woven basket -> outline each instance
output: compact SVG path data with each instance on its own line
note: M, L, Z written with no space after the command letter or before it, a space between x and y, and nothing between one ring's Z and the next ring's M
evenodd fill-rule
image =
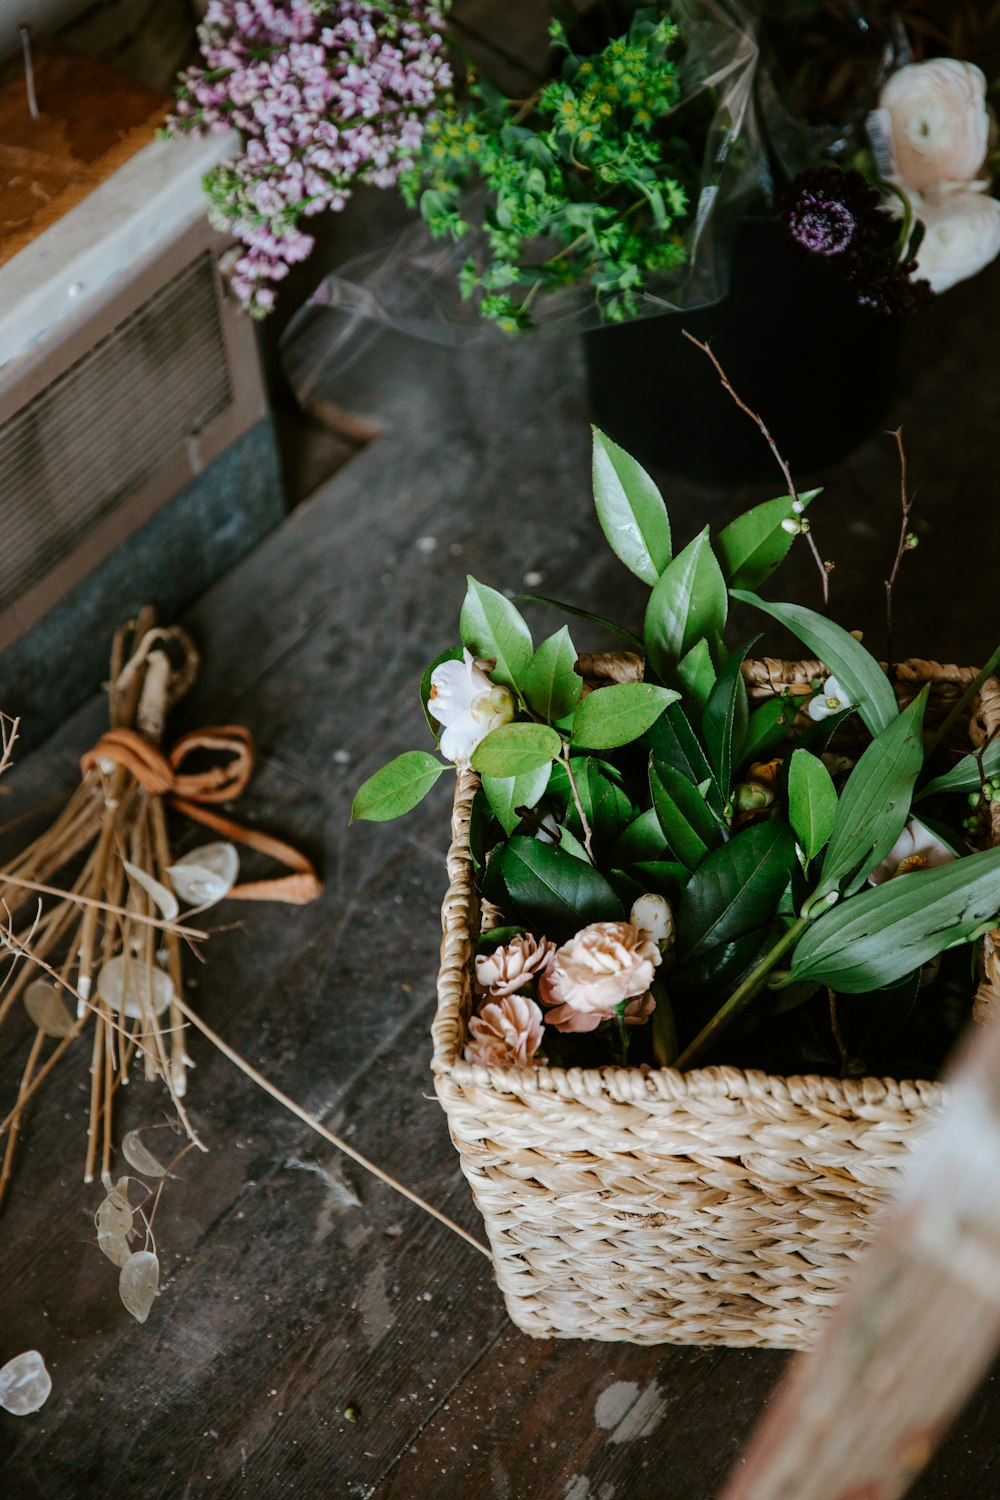
M479 780L463 772L456 790L434 1038L435 1086L489 1237L497 1280L514 1323L532 1336L790 1348L808 1345L825 1310L837 1300L914 1143L940 1108L944 1095L940 1083L807 1076L784 1078L722 1066L690 1070L499 1068L467 1064L462 1057L472 999L471 954L479 919L468 844L469 808ZM897 693L903 705L928 681L932 684L926 722L940 722L976 671L916 661L897 668ZM743 668L752 700L786 689L806 694L823 669L818 662L764 661ZM991 678L974 702L969 729L976 746L1000 733L1000 685ZM993 1008L1000 992L1000 930L986 938L977 1008ZM1000 843L1000 811L994 802L992 837Z

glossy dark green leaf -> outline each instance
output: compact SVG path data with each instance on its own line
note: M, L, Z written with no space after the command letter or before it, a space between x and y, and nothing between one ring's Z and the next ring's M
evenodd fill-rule
M739 516L719 533L715 541L715 547L723 572L732 588L755 590L774 570L787 554L795 539L795 532L790 533L783 528L782 521L798 519L791 496L783 496L759 505ZM798 498L804 508L822 492L817 488L802 493Z
M514 836L501 853L504 879L515 907L533 930L562 942L592 921L620 920L624 915L621 903L607 879L592 866L559 849L535 839Z
M523 675L533 655L531 635L527 625L513 603L502 594L469 576L460 618L460 628L463 643L476 657L496 660L491 676L498 682L519 690Z
M666 842L654 808L648 808L629 823L610 849L608 858L610 864L624 867L642 860L653 860L663 857L666 851Z
M663 895L672 903L679 899L689 877L689 872L686 866L680 862L667 860L645 860L637 861L629 867L643 887L643 891Z
M841 794L817 889L809 904L814 905L833 890L849 895L863 883L869 871L888 853L903 830L911 804L913 788L923 762L922 723L928 687L871 742L854 767Z
M734 765L740 762L749 716L747 694L742 674L742 664L753 645L754 641L747 643L740 653L733 656L721 671L704 708L701 731L716 779L724 797L728 799Z
M483 775L496 778L525 776L549 764L561 754L562 741L558 732L546 725L532 723L512 722L491 731L476 748L471 758L472 767Z
M419 803L444 772L454 769L428 752L420 751L409 751L398 756L365 781L354 796L350 820L386 821L405 814Z
M593 836L595 851L601 854L611 846L635 814L631 801L611 769L596 756L574 756L572 760L573 774L579 799ZM562 820L579 839L584 838L574 798L568 795ZM559 787L565 774L564 766L557 765L554 770L552 784Z
M653 983L652 992L656 1003L650 1023L650 1034L654 1057L661 1067L671 1067L679 1053L676 1022L670 1000L665 989L661 984Z
M650 729L647 739L655 761L660 765L670 766L695 787L709 781L707 800L720 814L723 810L724 800L711 765L701 744L680 704L674 704L669 707Z
M695 723L700 723L700 718L715 683L717 675L708 641L701 637L677 664L673 677L683 693L687 708L691 711Z
M727 942L711 946L698 958L681 964L670 975L671 988L682 1014L687 1005L708 1019L707 1013L732 992L758 961L771 935L771 927L764 927Z
M666 508L657 486L638 462L594 427L593 432L593 481L596 510L601 527L613 551L633 574L652 587L671 560L671 533Z
M773 917L795 864L795 845L786 824L773 820L751 826L711 853L691 876L677 912L677 944L679 961L692 964L717 945L728 943L766 925Z
M672 855L690 870L695 870L721 837L719 826L698 790L687 779L670 767L658 762L653 758L650 765L649 776L653 804Z
M583 680L575 671L577 653L570 636L566 626L544 641L535 652L524 673L522 688L531 710L549 723L563 719L573 711L580 699L583 689Z
M820 759L802 748L792 751L788 775L788 799L789 821L808 861L825 846L833 831L837 815L838 801L836 789L829 771Z
M820 659L850 697L866 727L874 736L890 724L898 712L894 693L882 668L861 643L834 622L802 606L770 602L738 589L733 589L731 597L761 610L788 628Z
M609 685L592 691L581 702L575 715L572 732L573 747L588 749L610 749L625 745L645 734L670 704L679 698L678 692L651 683L635 682Z
M797 699L793 697L779 697L767 701L750 714L741 752L741 762L745 764L764 760L786 743L797 714Z
M971 855L938 867L894 877L839 904L817 919L805 932L793 952L791 968L792 979L810 978L845 993L860 993L893 984L925 964L947 948L965 940L1000 911L1000 847Z
M482 789L494 813L506 834L510 834L520 823L521 817L517 810L522 807L534 808L544 794L548 784L551 771L551 762L546 762L533 770L517 776L503 777L482 776Z
M688 653L699 638L723 630L727 618L728 598L725 581L710 544L707 525L669 565L659 578L648 603L645 619L644 636L646 654L654 670L666 682L680 660Z
M516 924L511 924L491 929L479 935L476 941L476 953L491 953L498 947L505 944L524 931L523 926Z

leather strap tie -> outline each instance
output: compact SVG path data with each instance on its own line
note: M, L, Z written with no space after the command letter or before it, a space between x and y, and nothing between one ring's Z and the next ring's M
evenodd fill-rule
M230 801L240 796L248 784L254 765L254 743L248 729L239 725L222 725L195 731L181 737L167 754L138 732L125 728L110 729L81 758L81 772L104 768L109 761L127 771L140 786L186 816L221 835L278 861L293 872L287 876L236 885L225 898L306 904L321 894L323 887L311 862L300 852L283 841L237 823L205 805ZM200 772L184 773L181 768L188 757L201 750L223 758Z

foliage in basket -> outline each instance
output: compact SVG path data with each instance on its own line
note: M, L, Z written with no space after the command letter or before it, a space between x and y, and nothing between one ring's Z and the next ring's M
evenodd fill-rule
M1000 911L1000 849L987 848L990 802L1000 790L1000 740L955 761L946 738L984 678L981 672L933 734L924 723L928 687L900 709L891 677L859 639L824 614L757 593L808 525L805 510L819 492L789 493L755 506L712 537L709 526L676 550L665 505L652 479L629 455L595 430L592 472L598 520L615 554L649 590L642 638L602 619L598 623L626 638L628 652L580 658L566 625L537 645L513 600L470 577L460 620L461 643L427 667L420 690L425 713L444 760L480 773L469 839L480 895L497 924L481 938L476 967L479 1008L467 1054L472 1060L512 1064L638 1062L686 1067L696 1060L755 1061L763 1047L770 1071L933 1072L971 991L976 944ZM787 627L814 657L811 681L750 711L744 667L756 641L724 645L730 598ZM428 751L408 751L366 781L355 797L353 817L384 821L414 808L448 766ZM911 542L905 499L899 560ZM567 604L570 615L598 618Z

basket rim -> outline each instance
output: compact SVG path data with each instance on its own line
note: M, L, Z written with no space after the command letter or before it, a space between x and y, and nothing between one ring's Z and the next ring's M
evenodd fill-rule
M464 1009L472 950L471 933L477 905L468 836L469 810L480 780L476 771L461 769L456 778L447 869L450 883L442 905L441 963L438 975L432 1068L439 1088L449 1082L459 1089L484 1089L513 1096L548 1095L589 1105L605 1100L622 1104L724 1099L827 1108L862 1115L871 1109L934 1110L947 1098L948 1085L940 1080L903 1080L869 1075L853 1080L818 1074L779 1075L722 1064L687 1070L611 1066L587 1069L552 1066L513 1068L467 1063L461 1055L465 1036ZM749 688L773 692L774 688L803 686L826 669L816 660L794 662L765 658L744 663L743 674ZM896 666L896 687L905 693L909 686L930 682L960 688L972 681L979 671L912 658ZM1000 683L990 677L970 705L970 726L990 698L991 721L983 742L1000 732Z

